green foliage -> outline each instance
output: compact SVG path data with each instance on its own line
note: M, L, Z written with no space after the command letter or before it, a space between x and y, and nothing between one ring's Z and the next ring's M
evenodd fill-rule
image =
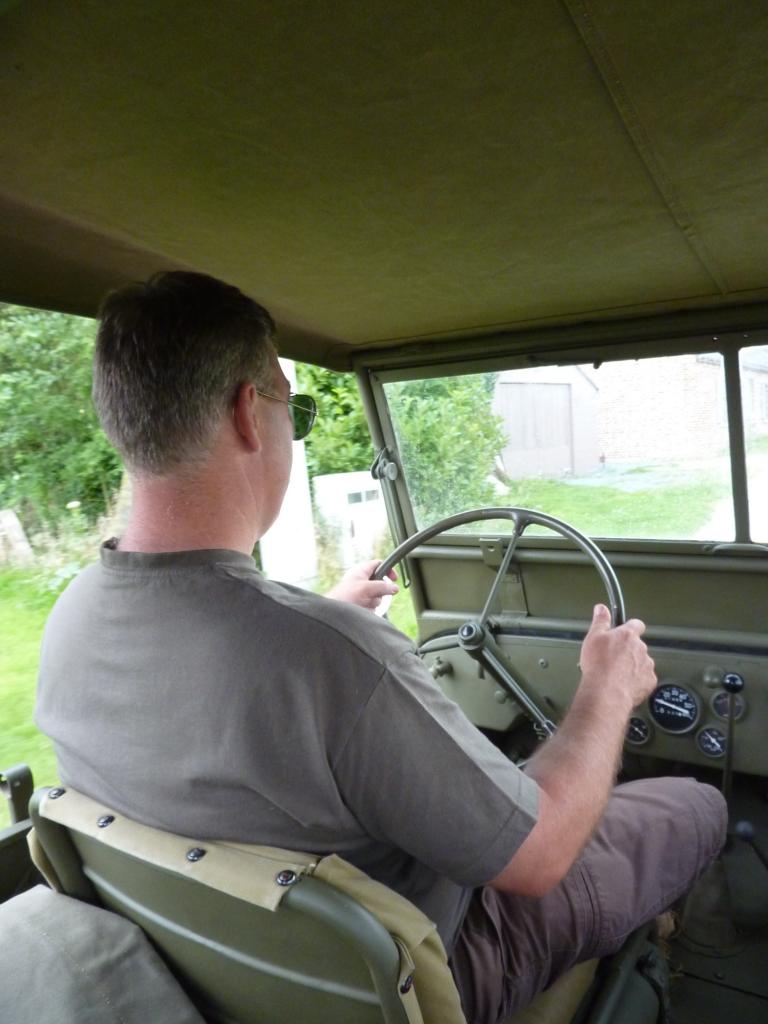
M317 402L318 416L315 426L305 442L309 477L330 473L365 470L370 467L374 454L354 374L334 372L308 364L297 364L297 377L300 390L311 394Z
M483 374L464 377L417 380L387 385L386 392L398 439L401 456L418 522L422 525L462 509L494 503L495 490L489 478L505 442L501 419L491 411L496 374ZM318 405L318 421L305 443L310 478L320 474L368 469L374 454L354 376L298 363L297 374L300 389L314 395Z
M505 442L501 418L492 412L492 401L496 375L490 373L401 382L387 385L386 393L397 436L404 469L418 524L422 527L438 519L463 510L497 503L495 490L489 479Z
M92 320L0 304L0 506L15 508L26 530L53 529L68 514L67 503L78 500L83 517L90 522L104 512L121 476L120 461L101 430L91 403L91 358L95 327Z

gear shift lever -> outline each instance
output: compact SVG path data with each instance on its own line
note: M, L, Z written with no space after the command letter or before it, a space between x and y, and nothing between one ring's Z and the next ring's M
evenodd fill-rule
M726 801L730 798L732 779L732 770L735 739L735 721L736 717L735 702L735 695L741 693L744 687L744 679L739 673L729 672L724 675L721 684L728 695L727 712L727 735L725 757L721 790Z
M714 956L727 956L735 954L740 948L733 920L730 891L721 854L705 871L687 897L682 920L681 943L696 951ZM735 724L735 696L744 689L744 679L737 673L724 674L720 684L728 694L726 752L721 787L724 798L729 799L732 785ZM747 821L737 825L736 832L753 845L762 861L766 862L753 843L754 830ZM751 838L747 837L746 832L750 832Z

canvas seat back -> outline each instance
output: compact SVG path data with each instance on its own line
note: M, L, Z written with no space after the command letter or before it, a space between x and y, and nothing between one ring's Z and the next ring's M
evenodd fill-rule
M424 1020L416 994L414 957L406 939L391 934L378 918L339 886L347 867L353 877L361 874L335 857L327 867L334 876L334 885L323 879L322 861L308 854L234 843L200 841L140 825L72 789L38 790L32 801L35 859L55 889L126 915L145 931L207 1021L254 1022L297 1020L310 1024L329 1022L419 1024ZM410 938L436 934L433 925L404 899L391 892L411 912ZM463 1022L457 995L443 955L445 982L452 989L457 1022ZM361 875L372 886L390 892Z

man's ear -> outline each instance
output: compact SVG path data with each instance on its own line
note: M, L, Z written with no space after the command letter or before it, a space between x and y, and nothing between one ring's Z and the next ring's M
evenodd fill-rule
M253 383L246 381L239 385L234 403L233 414L234 427L245 445L253 451L260 451L261 445L257 414L258 402L258 393Z

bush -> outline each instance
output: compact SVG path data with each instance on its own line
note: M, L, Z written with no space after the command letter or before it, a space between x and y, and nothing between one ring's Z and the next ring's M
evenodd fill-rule
M297 378L300 389L312 395L318 405L318 416L315 426L305 442L309 478L324 474L368 469L373 461L374 453L354 375L332 371L308 364L296 364Z
M80 513L89 524L105 513L122 474L120 461L99 426L91 401L91 363L95 326L92 320L0 304L0 507L13 507L27 532L54 531L72 517L67 505L78 501Z
M422 527L459 511L494 504L496 492L489 478L505 442L501 418L492 412L492 401L496 375L489 373L455 377L406 381L387 385L386 393L396 431L403 466L417 522Z

